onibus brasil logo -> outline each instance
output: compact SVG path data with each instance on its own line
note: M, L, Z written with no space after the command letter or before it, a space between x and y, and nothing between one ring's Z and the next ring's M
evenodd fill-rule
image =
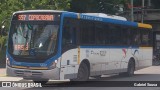
M29 88L34 87L42 87L41 83L35 83L23 82L25 83L19 82L2 82L2 87L25 87Z

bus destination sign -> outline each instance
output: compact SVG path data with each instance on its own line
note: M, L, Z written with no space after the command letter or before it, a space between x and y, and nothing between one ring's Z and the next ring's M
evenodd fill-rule
M48 15L44 14L38 14L40 15L34 14L30 14L24 15L26 14L21 14L19 15L18 15L17 19L23 21L53 21L54 19L54 15L51 15L49 14L50 15L46 14Z

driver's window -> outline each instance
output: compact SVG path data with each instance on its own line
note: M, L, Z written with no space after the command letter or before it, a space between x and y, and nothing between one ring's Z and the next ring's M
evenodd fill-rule
M67 18L64 19L64 25L63 23L64 27L63 25L63 31L62 36L63 34L62 38L63 36L62 41L62 47L66 49L69 49L75 47L77 43L77 32L76 34L77 29L75 24L75 20Z

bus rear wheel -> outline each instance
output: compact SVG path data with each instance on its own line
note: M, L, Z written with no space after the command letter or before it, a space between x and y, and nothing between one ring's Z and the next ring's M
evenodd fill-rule
M135 67L135 62L132 60L130 60L128 64L127 72L123 72L118 74L121 76L126 76L130 77L134 75Z
M81 63L79 68L77 78L72 81L87 81L89 78L89 70L87 66L87 64L83 63Z
M134 74L135 68L135 64L133 60L132 60L130 61L129 62L127 72L127 76L133 76Z

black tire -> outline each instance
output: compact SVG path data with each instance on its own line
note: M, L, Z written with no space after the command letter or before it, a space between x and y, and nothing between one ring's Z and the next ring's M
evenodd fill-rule
M125 75L130 77L134 75L135 68L135 64L133 60L130 60L128 64L128 68L126 73L127 74Z
M134 75L135 68L135 64L133 60L130 60L128 64L127 72L123 72L118 74L121 76L125 76L130 77Z
M78 73L77 78L72 80L73 81L87 81L89 78L89 70L87 66L87 64L83 63L81 63L79 69L78 68Z

